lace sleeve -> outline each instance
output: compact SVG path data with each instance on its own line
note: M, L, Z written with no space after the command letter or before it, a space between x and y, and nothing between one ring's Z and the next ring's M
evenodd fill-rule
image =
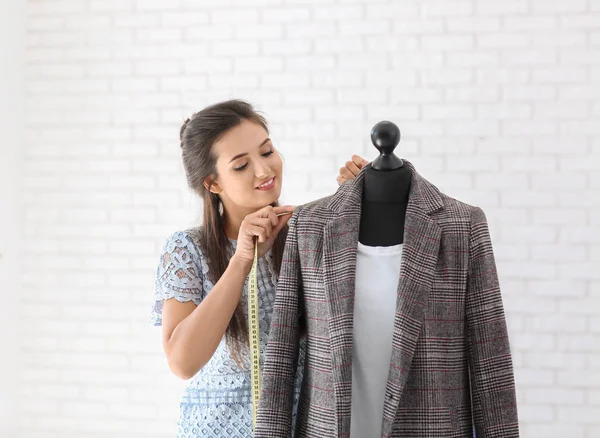
M174 298L181 302L193 301L198 306L204 297L203 288L203 277L201 255L200 250L186 232L178 231L169 237L165 242L162 249L156 273L154 300L150 318L153 325L158 326L162 325L162 306L163 300Z

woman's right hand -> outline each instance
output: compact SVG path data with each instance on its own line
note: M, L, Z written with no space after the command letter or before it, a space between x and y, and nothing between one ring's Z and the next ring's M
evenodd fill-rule
M234 255L249 271L252 265L254 257L254 247L255 237L258 238L258 259L265 255L272 247L276 237L281 230L289 220L295 208L294 206L280 206L274 207L269 205L257 211L246 216L242 222L238 235L236 251ZM278 213L289 213L281 216L277 216Z
M339 168L339 174L336 180L339 186L340 185L347 181L355 178L363 167L369 163L367 160L357 155L353 155L351 160L346 162L344 167Z

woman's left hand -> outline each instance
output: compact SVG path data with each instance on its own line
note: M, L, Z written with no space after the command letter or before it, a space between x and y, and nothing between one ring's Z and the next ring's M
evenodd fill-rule
M356 177L360 171L365 165L369 163L367 160L357 155L353 155L352 160L345 163L345 166L340 168L338 176L336 180L338 183L340 185L346 181L350 180Z

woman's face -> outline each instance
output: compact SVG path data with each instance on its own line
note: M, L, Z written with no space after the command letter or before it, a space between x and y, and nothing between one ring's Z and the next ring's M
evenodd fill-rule
M217 176L211 191L219 194L226 209L234 208L238 210L255 211L278 200L281 192L282 182L282 161L263 127L251 121L243 120L240 124L231 129L213 145L213 151L217 158L216 164Z

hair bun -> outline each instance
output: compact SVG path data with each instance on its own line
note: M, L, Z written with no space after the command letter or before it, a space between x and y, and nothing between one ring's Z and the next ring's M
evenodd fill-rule
M184 122L181 127L180 130L180 146L183 147L183 135L186 128L191 119L188 117Z

